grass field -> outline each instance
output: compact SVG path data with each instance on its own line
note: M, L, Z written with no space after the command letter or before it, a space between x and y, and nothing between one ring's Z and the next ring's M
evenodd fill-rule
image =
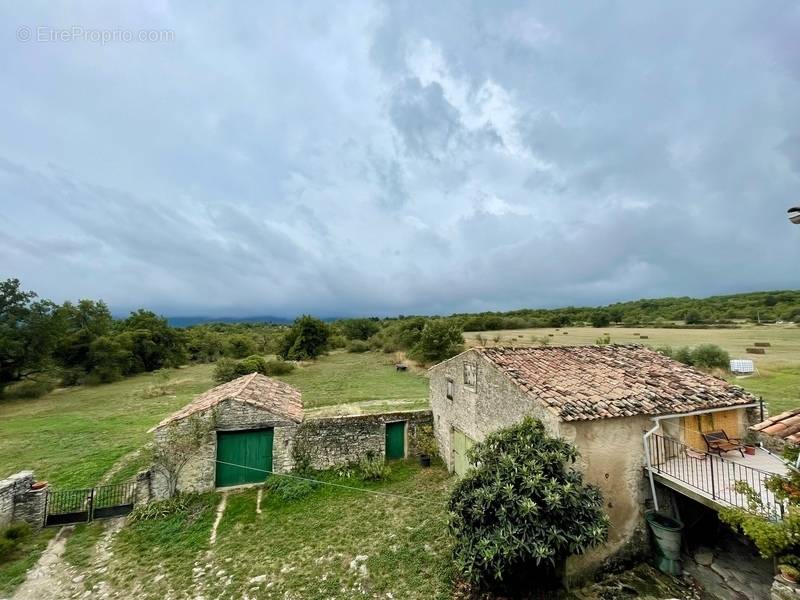
M422 599L450 597L449 540L446 524L446 499L453 481L441 465L425 470L410 462L396 462L387 481L366 484L356 479L333 479L338 483L394 495L381 496L355 490L321 486L306 498L290 501L264 496L261 515L256 513L256 489L230 494L214 546L209 543L217 494L204 495L194 513L164 520L131 524L119 533L114 544L112 562L106 575L123 596L142 598L239 597L260 598L342 598L369 597Z
M299 388L303 394L303 401L307 411L312 414L351 414L425 408L428 404L428 381L422 372L413 369L406 372L397 372L394 367L394 356L380 353L352 353L336 352L320 360L305 364L291 373L278 378Z
M169 371L166 382L156 375L146 374L105 385L57 390L41 398L0 401L0 477L24 469L33 469L38 477L49 481L54 489L95 485L117 461L143 446L152 437L146 431L167 415L186 404L196 395L213 386L213 365L200 364ZM391 356L376 353L350 354L339 352L319 359L281 378L302 390L304 402L310 413L319 410L337 414L386 410L419 408L427 406L427 379L418 372L395 372ZM144 454L125 463L112 480L119 481L131 476L147 461ZM154 395L153 389L163 386L164 395Z

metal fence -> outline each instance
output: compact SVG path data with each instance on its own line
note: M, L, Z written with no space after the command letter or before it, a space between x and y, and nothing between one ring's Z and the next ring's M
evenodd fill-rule
M123 515L131 512L135 504L136 482L128 482L95 487L67 490L49 490L47 494L45 514L45 526L73 523L86 522L97 519Z
M718 503L768 515L777 518L783 518L784 506L766 485L767 480L775 474L739 463L705 452L697 451L672 438L654 434L648 438L649 462L651 470L655 473L666 475L686 486L702 493ZM737 490L737 482L744 482L750 491Z

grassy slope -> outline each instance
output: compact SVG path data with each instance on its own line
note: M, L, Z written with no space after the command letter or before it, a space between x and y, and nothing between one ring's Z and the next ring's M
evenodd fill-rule
M202 584L192 580L192 567L197 559L204 565L212 521L211 505L187 522L181 519L133 524L121 532L116 540L110 574L115 584L140 598L162 598L172 589L180 599L202 592L205 597L242 597L245 593L251 598L343 598L364 597L427 598L446 597L450 587L448 567L449 540L445 523L445 504L452 480L441 466L425 469L403 462L394 464L388 481L370 484L347 478L339 483L400 495L405 498L383 497L352 490L323 486L304 499L288 502L264 496L261 515L255 513L256 489L231 494L212 554L214 559L206 565ZM350 566L356 556L365 556L366 576ZM136 581L151 581L162 571L167 577L142 589L137 588ZM250 579L264 575L265 582L251 584Z
M351 353L337 352L315 362L306 365L285 376L278 377L303 391L303 403L310 413L342 414L400 409L413 409L427 407L428 383L424 375L416 371L400 372L395 371L393 356L379 353Z
M194 365L170 373L170 383L176 394L146 399L143 391L155 382L153 375L142 375L111 384L93 387L59 390L38 399L0 402L0 474L12 473L21 469L33 469L39 478L48 480L55 489L93 485L120 457L141 446L151 437L146 431L165 415L184 405L195 395L211 386L211 365Z
M27 571L32 568L52 537L57 533L58 528L49 528L36 533L24 542L12 556L0 563L0 599L11 595L14 589L24 581Z

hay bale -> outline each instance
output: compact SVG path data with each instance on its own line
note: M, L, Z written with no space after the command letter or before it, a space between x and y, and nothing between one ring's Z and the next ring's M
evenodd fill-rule
M639 335L640 339L649 339L649 336L647 335Z
M568 335L568 333L569 332L565 331L561 333L563 333L563 335Z
M765 348L759 347L754 347L750 348L746 348L746 353L755 354L765 354L766 352Z
M548 334L549 337L554 337L554 334Z
M756 342L752 345L755 347L757 347L764 348L771 347L771 343L769 342Z

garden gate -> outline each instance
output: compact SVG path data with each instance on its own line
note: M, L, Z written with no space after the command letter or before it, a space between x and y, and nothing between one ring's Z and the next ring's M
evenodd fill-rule
M47 494L45 514L45 526L85 522L97 519L125 515L132 511L135 503L136 489L136 481L125 483L105 485L92 488L53 491L49 490Z

